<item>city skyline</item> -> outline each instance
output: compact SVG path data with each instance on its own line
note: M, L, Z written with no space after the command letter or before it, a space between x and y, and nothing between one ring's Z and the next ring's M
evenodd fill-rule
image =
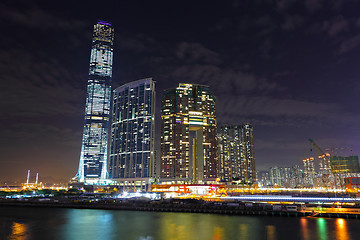
M307 138L314 138L321 148L351 148L354 155L359 155L360 149L358 141L360 130L359 124L360 116L356 107L360 73L357 67L360 55L359 18L354 11L360 4L353 2L308 0L283 2L261 1L233 1L221 4L209 3L205 5L183 3L174 7L168 4L132 3L114 3L111 9L93 2L88 4L74 3L70 9L66 1L55 6L51 3L13 1L0 4L2 25L7 35L0 40L3 46L9 46L0 50L0 68L3 87L0 91L2 118L0 163L3 167L0 172L1 180L24 180L28 168L44 177L67 180L75 175L80 155L89 52L93 23L98 19L109 20L115 28L113 89L136 79L151 77L157 82L156 114L159 125L160 97L165 89L174 88L181 82L208 85L217 98L217 125L251 122L254 127L256 169L263 170L276 165L281 166L299 164L311 154ZM156 126L156 139L160 138L160 126Z

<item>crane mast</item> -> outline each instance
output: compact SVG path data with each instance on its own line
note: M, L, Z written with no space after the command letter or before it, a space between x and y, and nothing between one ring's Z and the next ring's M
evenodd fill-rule
M309 137L309 140L313 148L318 152L320 161L320 171L322 175L322 179L324 184L331 187L335 187L330 185L336 185L334 176L332 172L332 167L330 161L330 155L323 152L321 148L311 139Z

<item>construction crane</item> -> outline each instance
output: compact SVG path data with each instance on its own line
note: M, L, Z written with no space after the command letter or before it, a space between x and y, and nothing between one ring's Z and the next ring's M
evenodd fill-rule
M320 164L323 172L322 173L322 179L324 183L326 185L333 182L336 185L335 180L331 170L332 170L332 167L330 161L330 155L323 152L321 148L311 139L309 137L309 140L313 148L318 152L320 160L321 158L322 160L323 161L319 163L322 163Z
M322 150L313 140L309 138L309 140L311 144L317 151L320 157L321 156L325 161L327 166L325 167L328 168L330 171L331 167L330 162L330 158L328 154L325 154Z

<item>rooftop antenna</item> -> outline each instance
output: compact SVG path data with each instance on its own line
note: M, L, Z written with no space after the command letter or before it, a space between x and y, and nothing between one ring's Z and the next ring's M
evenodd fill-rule
M28 170L27 179L27 186L29 184L30 170Z
M36 180L35 184L37 185L38 181L38 172L36 175Z

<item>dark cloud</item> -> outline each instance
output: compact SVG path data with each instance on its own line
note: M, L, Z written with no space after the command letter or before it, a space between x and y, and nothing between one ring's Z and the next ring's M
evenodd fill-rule
M0 61L0 71L2 72L1 81L8 83L0 89L0 111L8 113L0 117L3 119L10 119L16 117L34 117L54 115L54 116L63 115L81 115L78 110L85 97L85 89L80 88L84 85L79 84L85 75L77 75L73 74L55 59L42 58L38 55L23 51L10 50L0 51L1 58Z
M358 153L360 147L357 140L360 136L359 121L356 96L359 89L353 82L360 77L356 56L360 44L359 21L355 11L360 5L355 1L317 0L253 0L249 1L232 1L219 4L206 4L192 3L191 8L171 7L133 2L114 3L112 8L89 1L85 12L83 3L64 1L59 2L33 1L9 1L0 3L0 16L3 35L0 39L0 80L2 84L0 90L0 120L3 128L0 134L1 143L0 160L6 166L0 169L0 176L8 176L7 171L23 176L28 168L36 168L50 175L71 177L75 174L79 159L92 26L100 16L112 21L115 28L113 87L145 77L153 77L156 81L158 103L164 89L176 87L179 82L209 85L216 96L219 127L224 123L238 124L244 121L252 122L255 128L257 168L279 164L283 166L296 163L309 153L307 138L314 137L324 146L351 145L355 147L354 152Z
M196 43L183 42L179 43L175 53L178 58L186 62L191 63L196 63L200 62L207 63L220 63L219 54L205 47L201 44L197 43Z
M344 18L342 15L339 15L330 21L324 21L323 26L324 31L325 31L331 36L333 36L341 32L348 30L348 22Z
M43 9L35 3L31 4L23 4L22 10L16 7L3 4L0 4L0 15L4 19L26 27L33 28L39 28L49 30L58 30L63 29L70 30L76 30L87 27L86 22L76 19L69 19L50 14Z
M305 0L305 5L309 11L314 11L322 8L325 1L326 0Z
M340 44L339 53L339 54L343 54L350 51L351 50L359 46L360 44L360 34L358 34L354 36L345 40Z
M300 15L287 15L286 14L284 23L282 25L282 29L287 30L292 30L302 25L304 21L304 18Z
M281 89L277 84L268 82L265 78L261 78L251 73L248 73L237 70L231 68L221 67L214 65L209 64L205 65L199 64L195 64L191 65L185 65L177 68L173 70L170 77L179 81L183 81L185 80L190 83L192 82L212 86L215 90L216 94L220 95L224 93L239 94L247 93L256 91L265 92L277 90Z

